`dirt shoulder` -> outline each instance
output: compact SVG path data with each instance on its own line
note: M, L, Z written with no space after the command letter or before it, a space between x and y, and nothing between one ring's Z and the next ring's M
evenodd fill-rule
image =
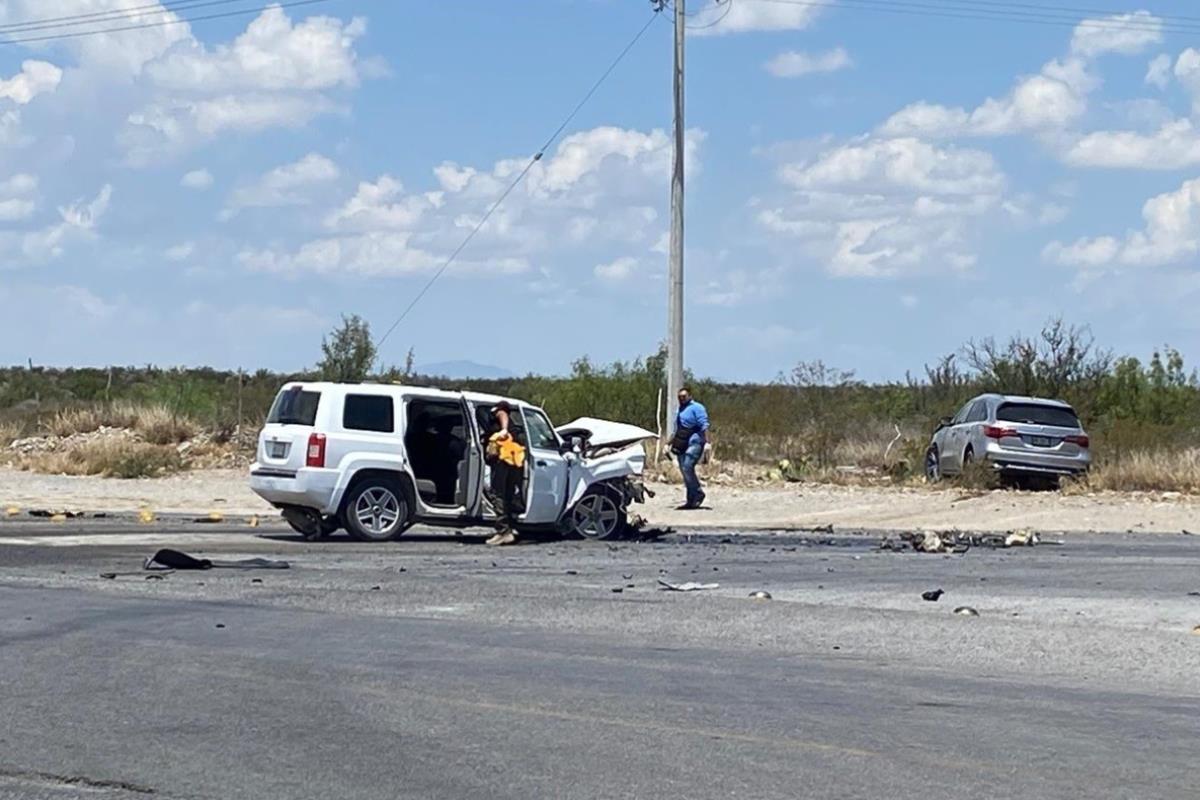
M1056 493L991 492L975 493L951 489L864 487L789 484L747 487L710 486L707 510L685 512L673 510L682 497L682 487L655 485L656 497L638 511L655 527L710 529L792 529L832 524L836 528L1003 530L1026 527L1046 531L1123 531L1177 533L1184 529L1200 533L1200 498L1163 493L1064 495ZM52 476L0 469L0 504L4 507L118 513L148 508L157 513L204 514L213 511L235 514L273 515L275 511L249 491L244 470L203 470L157 479L124 480L88 477Z

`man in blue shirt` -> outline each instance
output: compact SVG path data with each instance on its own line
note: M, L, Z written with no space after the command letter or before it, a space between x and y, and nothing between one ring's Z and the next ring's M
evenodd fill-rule
M709 423L707 411L701 403L693 400L689 388L685 387L678 392L679 410L676 420L676 432L672 442L672 451L677 455L686 490L686 500L681 510L699 509L706 497L696 473L696 466L702 457L708 437Z

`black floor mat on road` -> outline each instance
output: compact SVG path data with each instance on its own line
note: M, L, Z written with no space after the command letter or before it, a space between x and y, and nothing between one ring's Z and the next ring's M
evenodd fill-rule
M258 558L230 561L218 561L197 558L183 552L171 549L161 549L144 561L144 569L153 571L174 570L244 569L290 569L290 562Z

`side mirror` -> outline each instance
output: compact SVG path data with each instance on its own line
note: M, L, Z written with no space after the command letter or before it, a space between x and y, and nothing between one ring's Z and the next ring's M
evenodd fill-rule
M561 443L561 450L564 454L569 453L573 453L577 455L581 455L584 448L584 441L583 437L577 436L571 436Z

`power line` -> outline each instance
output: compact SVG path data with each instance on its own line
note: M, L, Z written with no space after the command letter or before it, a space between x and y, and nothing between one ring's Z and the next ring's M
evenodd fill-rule
M836 8L861 11L873 11L914 16L987 21L995 21L1063 27L1080 27L1103 31L1131 31L1193 34L1200 33L1200 26L1190 26L1182 23L1164 24L1136 21L1080 19L1067 16L1015 10L1007 11L957 7L895 0L809 0L745 0L749 2L760 2L820 8Z
M261 13L270 7L287 8L304 6L327 2L332 0L292 0L288 2L283 2L241 10L224 12L146 23L85 31L3 40L0 45L7 45L77 38L161 27Z
M250 0L177 0L173 2L168 1L126 8L112 9L105 11L30 20L0 25L0 32L24 32L49 28L68 27L164 14L194 8L228 4L238 2L246 2Z
M557 139L658 18L660 12L654 11L646 23L622 50L590 88L538 151L531 158L523 169L496 200L462 241L401 313L376 344L377 349L381 349L384 343L475 237L490 218L542 158Z
M686 26L690 30L705 30L715 27L720 24L728 17L732 10L735 0L715 0L714 8L722 4L726 5L723 13L715 19L705 24L691 25ZM694 12L689 16L697 16L702 12Z

